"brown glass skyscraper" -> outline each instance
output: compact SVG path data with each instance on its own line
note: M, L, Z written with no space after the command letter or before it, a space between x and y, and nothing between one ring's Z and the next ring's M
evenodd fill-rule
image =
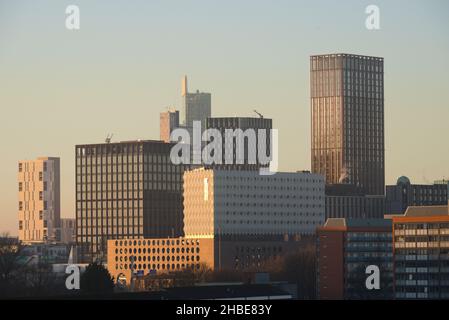
M327 184L346 183L363 188L367 194L376 195L384 195L384 105L383 58L345 54L313 55L310 62L311 82L311 126L312 130L311 153L312 172L324 174Z

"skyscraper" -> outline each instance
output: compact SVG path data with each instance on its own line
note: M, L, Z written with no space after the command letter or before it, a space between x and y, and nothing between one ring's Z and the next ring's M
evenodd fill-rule
M170 142L170 135L173 130L179 127L179 111L177 110L168 110L168 111L160 113L160 140L164 141L165 142Z
M80 257L82 261L89 261L96 258L105 259L107 239L136 239L152 237L177 237L183 235L183 216L182 177L185 166L172 164L170 157L170 151L173 144L159 141L132 141L128 142L76 145L76 218L77 222L76 241L80 248Z
M26 243L54 241L59 240L58 230L60 222L60 159L52 157L40 157L35 160L29 160L19 161L18 170L19 210L18 216L19 220L19 240Z
M384 84L383 80L384 70L383 58L346 54L311 55L310 64L311 98L311 130L312 134L311 153L312 172L324 174L327 184L346 183L363 188L368 195L384 195L385 182L384 153Z
M201 121L202 128L204 128L207 118L211 116L211 94L198 91L198 90L194 93L188 93L188 87L187 76L184 76L182 83L182 93L184 108L184 114L185 118L184 122L184 126L191 130L193 127L193 121Z

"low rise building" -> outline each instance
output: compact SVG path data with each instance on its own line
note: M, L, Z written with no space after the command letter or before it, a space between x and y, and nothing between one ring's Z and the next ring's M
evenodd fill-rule
M449 299L449 217L448 206L422 206L420 207L409 207L403 216L393 216L394 264L394 291L396 299Z
M385 197L382 195L367 195L363 188L348 184L334 184L326 185L325 192L326 219L331 218L346 218L350 219L367 218L383 218L385 211Z
M392 247L392 223L390 219L357 219L329 218L323 226L317 229L317 291L319 299L389 299L393 297L393 270ZM371 265L379 267L380 277L380 290L369 290L365 285L367 277L366 268Z
M397 179L397 185L390 185L386 186L386 214L404 214L409 206L437 206L446 205L448 201L448 184L441 182L433 184L412 184L408 177L403 176Z

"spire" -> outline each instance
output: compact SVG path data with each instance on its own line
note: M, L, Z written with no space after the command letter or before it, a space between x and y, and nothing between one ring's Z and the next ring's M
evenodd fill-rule
M74 255L73 248L74 250L73 245L70 249L70 251L68 259L68 264L73 264L74 262Z
M182 96L186 96L187 92L188 94L188 89L187 76L185 75L182 80Z

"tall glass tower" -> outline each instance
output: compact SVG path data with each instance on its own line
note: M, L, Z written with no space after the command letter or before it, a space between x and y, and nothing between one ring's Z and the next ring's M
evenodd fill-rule
M311 156L312 172L325 175L327 184L347 183L361 188L369 195L384 195L385 178L384 155L384 67L383 58L348 54L311 55L310 66L311 96Z

